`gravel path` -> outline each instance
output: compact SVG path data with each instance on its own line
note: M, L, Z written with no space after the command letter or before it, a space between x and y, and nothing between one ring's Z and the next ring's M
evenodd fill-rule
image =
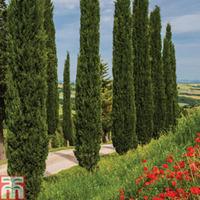
M46 164L47 167L46 168L45 176L49 176L57 173L63 170L68 169L74 166L78 165L77 161L74 155L73 150L62 150L60 151L54 152L50 152L47 159ZM100 152L101 155L107 155L112 153L115 152L115 151L112 145L110 144L105 144L107 145L102 145ZM7 164L3 164L5 165L0 165L0 175L7 175Z

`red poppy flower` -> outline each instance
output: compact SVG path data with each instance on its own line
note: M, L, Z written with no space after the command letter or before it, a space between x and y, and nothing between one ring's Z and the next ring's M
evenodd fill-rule
M177 185L176 181L172 181L172 185L175 187Z
M168 168L168 165L167 164L163 164L162 167L166 169Z
M190 190L192 194L196 195L200 195L200 187L191 187Z
M142 168L145 170L143 171L148 171L148 168L146 167Z
M200 143L200 137L199 137L195 139L196 144L197 143Z
M173 161L173 157L172 156L168 156L166 160L168 163L172 163Z

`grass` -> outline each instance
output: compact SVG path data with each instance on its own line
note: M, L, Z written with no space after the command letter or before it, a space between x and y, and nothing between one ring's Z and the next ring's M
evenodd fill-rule
M143 147L139 146L137 150L130 152L123 156L115 154L102 158L99 164L99 168L93 173L89 173L80 167L76 167L62 172L57 175L50 177L44 179L42 190L39 196L38 200L49 200L53 199L66 200L104 200L119 199L118 192L120 188L124 188L128 193L135 194L136 190L134 186L134 181L138 176L142 174L143 170L141 166L141 159L148 159L148 166L149 168L163 163L167 155L172 153L178 157L184 151L185 147L192 144L195 137L195 133L199 131L200 127L200 109L196 109L189 117L182 117L174 131L160 137L160 140L152 140L151 143Z

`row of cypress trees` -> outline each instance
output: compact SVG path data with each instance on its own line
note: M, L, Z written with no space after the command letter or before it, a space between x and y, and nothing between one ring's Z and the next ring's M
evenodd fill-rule
M6 123L9 129L7 141L8 173L12 175L23 175L27 177L27 199L35 199L40 189L41 182L45 167L45 161L48 151L48 132L53 135L56 130L58 122L57 64L55 42L55 30L53 22L53 8L50 0L28 0L24 1L12 0L8 9L8 36L7 49L9 56L6 78L7 88L5 97L6 111ZM170 25L168 25L166 37L164 41L163 59L161 55L160 30L158 16L159 10L152 12L150 23L148 16L148 0L135 0L133 6L133 16L130 10L130 0L117 0L115 4L115 12L113 40L113 143L118 153L122 154L136 147L138 142L142 144L149 142L153 134L156 138L160 130L169 127L175 123L177 104L175 49L172 40ZM101 119L101 75L99 49L99 34L100 15L99 0L80 0L81 16L80 43L80 50L78 62L76 90L76 146L75 153L80 165L90 171L94 170L99 160L99 153L102 134ZM64 99L70 99L69 82L69 56L68 54L65 67L65 81L64 90L69 91L65 93ZM163 108L163 126L156 127L154 122L158 119L156 114L159 110L158 106ZM162 84L158 87L157 81L164 82L163 104L166 110L159 102L155 103L162 89ZM64 119L70 118L70 103L63 105ZM73 137L69 138L67 131L64 136L71 141ZM71 127L71 121L69 125L63 124L63 127ZM157 72L157 70L163 71L163 75Z
M149 4L148 0L135 0L133 3L133 13L131 14L130 0L117 0L115 4L114 29L113 34L113 117L113 143L118 153L122 154L131 149L136 148L138 143L143 145L149 142L153 137L158 138L161 131L166 130L176 124L178 106L177 99L176 69L175 48L172 39L171 27L170 24L167 25L166 34L164 41L163 54L162 53L161 22L160 9L157 5L155 9L148 17Z
M0 159L3 159L4 152L3 151L3 121L5 120L7 128L6 146L8 163L8 174L12 176L20 175L26 176L26 199L36 199L39 192L41 183L45 169L45 161L48 154L48 150L49 136L54 135L58 127L59 113L57 65L57 60L55 38L55 29L53 19L53 5L51 0L12 0L7 8L4 0L0 0L0 5L0 96ZM71 111L69 114L70 107L64 106L64 111L67 116L63 119L71 123ZM64 105L70 103L69 85L64 87L66 95ZM66 61L65 82L69 84L69 61ZM65 133L66 139L72 142L69 134ZM66 127L63 125L64 132L69 129L70 125Z

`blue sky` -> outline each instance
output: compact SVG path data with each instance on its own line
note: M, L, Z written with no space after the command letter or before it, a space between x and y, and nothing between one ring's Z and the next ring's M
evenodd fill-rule
M177 74L178 80L186 79L189 80L200 80L200 0L150 0L150 10L151 12L156 5L160 6L161 10L163 26L162 34L164 37L165 27L168 22L172 23L173 39L176 47L177 63ZM75 81L76 75L77 56L79 51L79 35L80 15L79 0L52 0L54 4L54 20L56 28L56 41L57 45L58 67L58 74L59 80L63 80L63 69L67 51L69 51L71 56L71 81ZM112 34L113 28L114 0L100 0L101 8L101 42L100 51L102 59L109 64L110 70L110 74L112 74Z
M163 26L163 34L167 22L171 22L174 35L173 36L174 42L176 46L177 58L177 73L178 79L187 79L189 80L200 79L200 0L150 0L150 10L152 10L156 4L161 7ZM58 60L59 60L58 69L59 80L62 80L62 76L66 52L69 51L71 56L71 81L75 81L76 75L76 69L77 57L79 50L79 23L80 15L79 0L53 0L55 8L54 11L54 18L56 29L56 36ZM114 0L100 0L101 6L101 55L103 60L109 64L111 74L112 68L112 30L113 24Z

